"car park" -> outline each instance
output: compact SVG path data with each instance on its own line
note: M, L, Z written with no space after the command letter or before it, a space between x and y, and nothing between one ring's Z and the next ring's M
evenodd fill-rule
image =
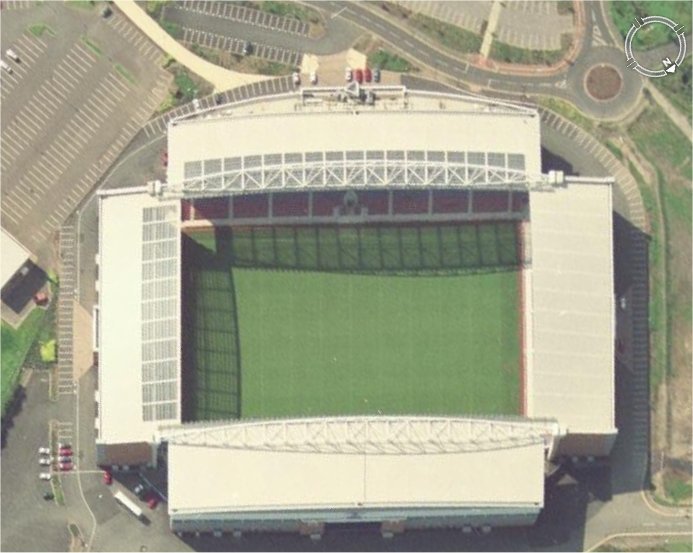
M112 483L112 476L110 472L106 471L104 471L103 476L103 483L106 485L110 486Z
M351 82L353 78L353 73L351 68L347 67L345 71L345 81L347 82Z
M370 68L366 67L364 70L364 81L367 82L371 82L372 78L372 73Z
M318 79L317 72L313 71L310 75L310 80L311 84L316 85L318 81Z
M373 80L375 83L379 83L381 78L381 75L380 68L376 67L373 71Z
M356 69L355 72L354 76L355 80L359 83L362 83L363 81L363 70L361 69Z
M50 448L46 447L39 447L38 450L39 455L50 455L51 451Z
M50 473L40 473L39 475L39 479L41 480L50 481L52 477Z
M294 72L292 75L292 81L294 85L299 85L300 83L300 75L298 72Z

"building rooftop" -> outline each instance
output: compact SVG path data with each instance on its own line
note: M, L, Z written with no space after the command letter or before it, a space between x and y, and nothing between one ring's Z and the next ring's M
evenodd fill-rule
M99 197L99 306L98 314L99 384L98 443L151 442L156 428L161 421L176 422L180 420L180 233L178 228L180 202L162 202L146 194L142 187L106 192Z
M0 248L2 255L0 262L0 273L1 283L0 287L4 287L5 285L20 268L25 261L30 257L30 252L25 248L13 237L9 233L2 229Z
M529 316L531 327L531 366L528 372L528 415L536 417L554 416L572 433L616 433L614 414L614 312L612 213L612 180L567 177L565 187L557 187L552 192L530 191L531 233L531 312Z

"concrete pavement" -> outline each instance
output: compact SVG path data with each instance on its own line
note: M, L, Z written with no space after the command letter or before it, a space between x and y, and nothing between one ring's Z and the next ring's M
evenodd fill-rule
M134 24L165 52L179 63L209 82L214 86L215 91L220 91L255 82L267 80L266 76L241 73L222 68L207 61L194 54L181 45L172 37L138 5L132 0L117 0L116 5Z

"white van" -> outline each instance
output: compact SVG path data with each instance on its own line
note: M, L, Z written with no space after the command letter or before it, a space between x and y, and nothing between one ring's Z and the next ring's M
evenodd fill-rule
M20 58L18 54L14 51L11 49L7 49L6 54L9 58L18 63L20 62Z

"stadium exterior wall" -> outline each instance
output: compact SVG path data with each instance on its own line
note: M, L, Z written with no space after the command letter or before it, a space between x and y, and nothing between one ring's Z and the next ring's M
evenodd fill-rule
M279 510L271 512L253 513L236 513L222 512L198 514L170 514L170 526L172 531L181 533L196 532L300 532L305 525L316 525L325 524L397 522L407 529L480 527L485 526L499 527L518 526L528 526L533 525L542 509L536 505L512 507L481 506L477 508L455 508L443 509L421 508L380 510L355 510L287 511Z
M576 433L572 434L568 433L559 440L555 453L556 457L575 456L584 456L607 457L610 453L616 438L616 433L610 434L592 434Z

